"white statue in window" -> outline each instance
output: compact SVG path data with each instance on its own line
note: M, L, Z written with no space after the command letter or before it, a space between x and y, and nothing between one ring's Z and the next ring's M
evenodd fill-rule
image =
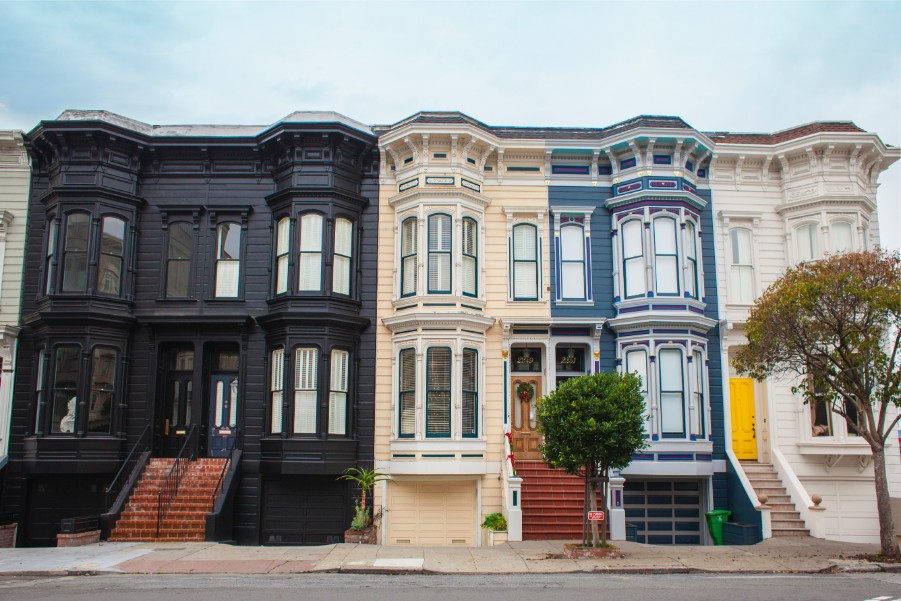
M75 426L75 418L76 396L69 399L67 407L68 412L61 420L59 430L62 433L70 433L74 432Z

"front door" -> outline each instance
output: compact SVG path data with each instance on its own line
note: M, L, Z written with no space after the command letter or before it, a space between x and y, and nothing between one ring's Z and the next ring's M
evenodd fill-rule
M211 376L210 389L210 422L208 446L208 456L213 457L226 457L234 447L237 434L238 382L237 374L216 374Z
M157 432L157 457L176 457L197 418L197 412L194 407L194 351L192 346L171 347L165 358L160 409L160 420Z
M541 460L541 454L539 449L541 442L541 437L537 430L536 413L536 403L541 394L541 376L533 375L514 375L511 379L512 406L513 410L511 431L513 452L517 460Z
M733 450L737 458L743 460L754 460L758 459L756 431L756 414L754 394L754 381L749 378L730 378L730 396L732 427Z

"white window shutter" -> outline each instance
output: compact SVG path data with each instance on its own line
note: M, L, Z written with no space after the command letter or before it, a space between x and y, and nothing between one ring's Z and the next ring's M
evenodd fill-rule
M317 429L316 422L318 357L318 350L314 348L299 348L295 354L295 408L294 431L298 433L315 433Z
M348 367L349 352L341 350L333 350L331 354L331 374L329 408L329 433L342 435L346 433L348 377Z

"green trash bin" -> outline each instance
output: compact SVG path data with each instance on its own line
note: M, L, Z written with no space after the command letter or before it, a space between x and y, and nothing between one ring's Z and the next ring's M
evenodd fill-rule
M731 515L731 511L727 510L712 510L705 514L711 535L714 541L714 545L723 545L723 524L728 520Z

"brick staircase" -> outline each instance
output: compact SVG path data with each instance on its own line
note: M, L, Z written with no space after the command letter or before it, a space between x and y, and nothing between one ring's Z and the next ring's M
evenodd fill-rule
M158 537L156 531L158 503L158 494L173 464L174 459L152 458L148 464L110 536L109 541L203 541L205 537L206 514L212 510L213 504L212 496L226 459L212 458L201 458L189 464L180 484L177 494L165 516Z
M809 536L809 532L781 482L771 464L765 464L754 461L740 461L742 466L756 494L765 494L768 498L766 504L771 507L771 516L772 532L774 537Z
M523 478L522 489L523 540L551 540L555 539L574 540L582 540L582 515L584 499L584 481L579 477L566 474L563 470L550 468L544 462L530 461L518 461L516 465L517 475Z

